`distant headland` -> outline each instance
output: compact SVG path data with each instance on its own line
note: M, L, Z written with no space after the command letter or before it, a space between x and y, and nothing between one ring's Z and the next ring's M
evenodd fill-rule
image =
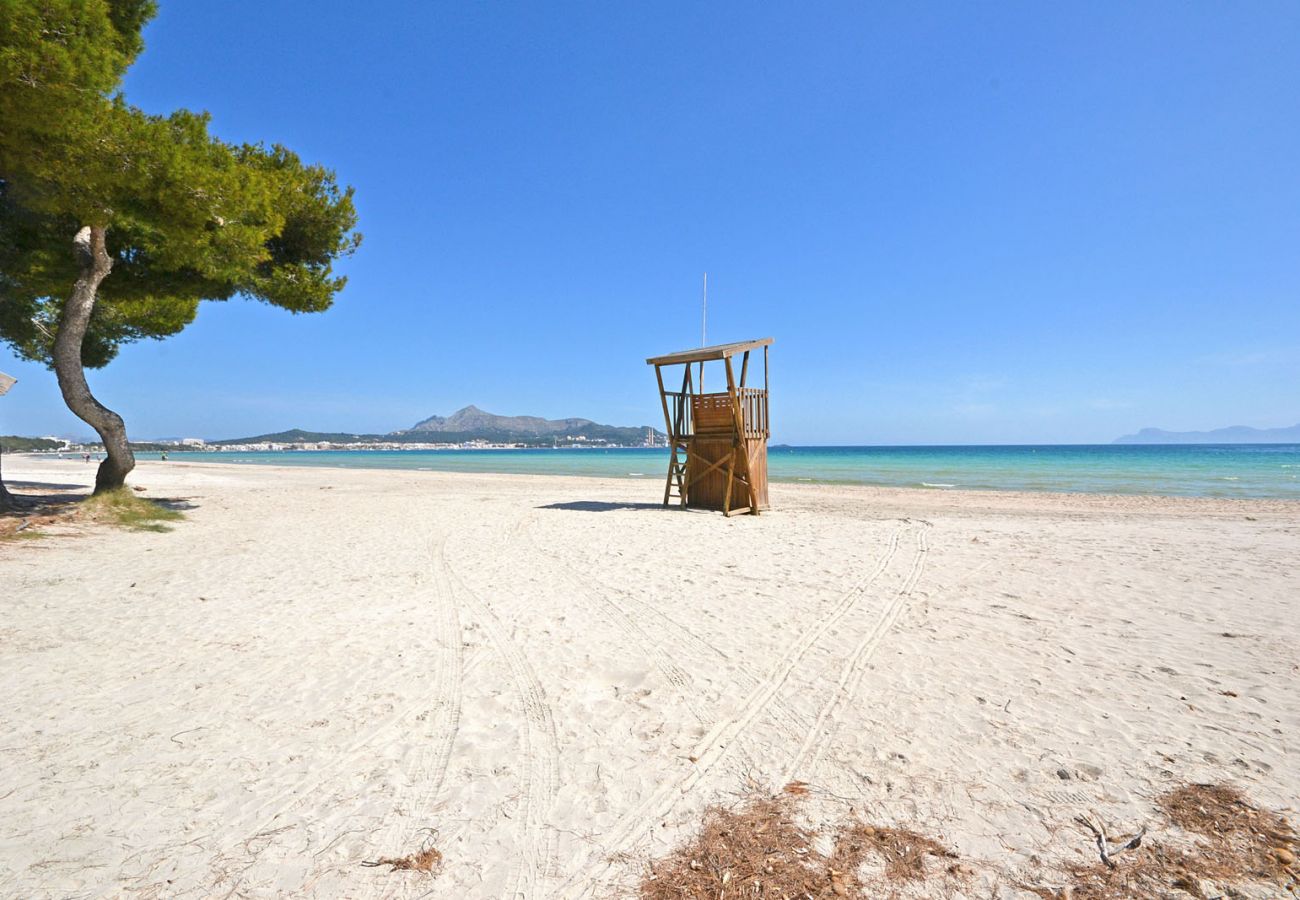
M1113 444L1243 444L1266 443L1300 443L1300 424L1289 427L1262 429L1245 426L1233 426L1207 431L1174 432L1156 428L1145 428L1134 434L1125 435L1115 439Z

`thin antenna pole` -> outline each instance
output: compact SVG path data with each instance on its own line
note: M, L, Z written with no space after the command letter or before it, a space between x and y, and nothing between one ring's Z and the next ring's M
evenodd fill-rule
M703 296L702 309L701 332L701 347L707 346L707 271L703 275ZM703 360L699 365L699 378L700 392L703 393Z
M707 294L708 290L707 273L706 271L703 276L703 297L702 314L701 337L701 346L707 346Z

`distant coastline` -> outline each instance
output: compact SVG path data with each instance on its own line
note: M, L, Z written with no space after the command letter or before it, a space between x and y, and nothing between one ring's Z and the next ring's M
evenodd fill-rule
M1157 428L1145 428L1136 433L1122 436L1113 440L1113 444L1164 444L1168 445L1185 444L1283 444L1300 442L1300 424L1289 427L1262 429L1246 426L1233 426L1207 431L1172 432Z

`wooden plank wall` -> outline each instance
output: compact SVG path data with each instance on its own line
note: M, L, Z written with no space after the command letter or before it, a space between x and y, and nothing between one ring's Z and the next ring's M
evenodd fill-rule
M734 430L734 420L730 395L727 393L697 394L692 399L692 414L695 434L732 434Z
M733 446L732 438L728 436L711 439L697 434L692 443L692 452L687 469L687 480L689 484L689 507L723 511L727 479L725 465L718 467L697 481L693 480L698 473L703 471L713 463L732 453ZM732 486L731 508L742 508L750 505L746 485L736 481Z
M726 465L716 469L693 483L689 489L689 507L722 511L726 489ZM706 469L713 463L731 453L733 444L730 437L709 438L697 435L692 442L692 454L688 462L686 479L689 484L696 474ZM747 442L752 468L752 477L758 510L770 509L767 475L767 441L760 439L751 439ZM750 493L745 484L738 480L732 483L731 509L742 509L750 506Z

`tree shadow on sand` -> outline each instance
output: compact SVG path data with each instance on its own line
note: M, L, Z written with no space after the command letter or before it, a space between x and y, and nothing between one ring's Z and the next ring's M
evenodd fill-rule
M7 486L21 493L12 494L9 505L0 506L0 541L43 537L52 534L67 533L66 527L85 522L96 522L123 526L132 530L167 531L172 530L161 522L179 520L185 511L196 509L199 505L188 498L146 498L129 489L93 497L85 484L12 481Z
M70 510L73 504L84 499L88 495L86 485L71 483L57 483L14 480L9 480L4 483L12 493L13 507L0 507L0 517L23 518L33 516L55 515Z
M27 491L36 490L57 492L59 495L84 491L88 488L83 484L29 481L8 479L5 483L11 490L20 491Z
M62 483L14 480L9 480L5 482L19 505L15 510L0 510L0 515L18 516L53 513L68 509L71 505L88 499L91 495L89 485L78 483ZM194 510L198 505L189 498L149 497L151 501L165 508L177 511Z

